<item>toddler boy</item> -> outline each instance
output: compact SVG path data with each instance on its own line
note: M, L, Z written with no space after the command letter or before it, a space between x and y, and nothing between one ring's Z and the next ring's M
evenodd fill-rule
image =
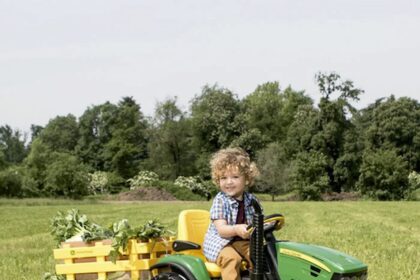
M211 223L206 234L203 246L205 256L210 261L214 262L222 268L222 278L227 280L240 279L240 269L243 258L247 261L250 266L251 264L249 257L249 234L247 230L247 225L251 224L254 210L251 204L252 199L256 199L256 197L250 193L245 191L246 188L253 184L255 178L259 173L255 164L251 162L248 154L243 150L239 148L223 149L214 154L211 160L211 173L214 183L220 188L220 192L215 196L210 212Z

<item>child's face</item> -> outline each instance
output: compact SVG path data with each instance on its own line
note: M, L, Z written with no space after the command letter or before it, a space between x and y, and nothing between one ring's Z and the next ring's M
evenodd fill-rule
M245 191L246 181L245 176L242 174L236 169L229 169L220 177L219 184L221 191L230 196L236 199L242 200L244 191Z

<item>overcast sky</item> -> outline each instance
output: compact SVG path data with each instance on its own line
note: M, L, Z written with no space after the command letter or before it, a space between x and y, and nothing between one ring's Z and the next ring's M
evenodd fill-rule
M279 81L282 89L290 85L297 90L303 90L317 102L319 98L313 76L319 71L337 71L343 78L352 80L356 86L365 90L357 107L364 107L377 99L392 94L420 99L420 1L371 0L233 1L226 0L220 1L180 0L174 1L106 0L94 1L0 0L0 124L28 132L31 124L46 125L51 118L70 113L78 117L90 106L109 102L116 103L124 96L133 96L146 115L152 115L157 102L178 95L179 104L184 110L188 110L189 102L207 84L217 84L231 90L241 98L252 92L257 85L269 81Z

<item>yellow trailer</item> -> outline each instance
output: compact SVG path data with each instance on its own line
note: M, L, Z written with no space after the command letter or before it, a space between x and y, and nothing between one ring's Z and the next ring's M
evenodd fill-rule
M56 261L56 273L60 275L65 275L67 280L88 280L92 279L107 280L118 271L129 279L140 280L149 278L149 270L157 261L161 257L172 253L172 245L175 237L172 237L168 240L149 240L149 242L141 242L137 240L129 240L127 252L121 252L122 256L114 263L107 257L112 249L111 244L112 240L103 240L90 243L78 242L63 242L60 248L54 250L54 258Z

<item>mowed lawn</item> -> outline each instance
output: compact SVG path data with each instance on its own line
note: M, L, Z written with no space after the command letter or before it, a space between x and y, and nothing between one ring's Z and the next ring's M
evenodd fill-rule
M379 280L420 279L420 202L371 202L361 201L359 202L263 202L265 214L282 213L286 218L286 226L277 234L278 238L321 245L333 248L355 256L369 265L369 279ZM44 273L54 271L54 262L52 254L55 244L49 233L49 221L57 211L77 208L95 222L106 225L124 218L129 219L131 225L141 224L152 218L157 218L171 229L176 230L177 218L180 211L184 209L209 209L211 202L148 202L126 203L108 203L42 200L0 200L0 280L41 279Z

